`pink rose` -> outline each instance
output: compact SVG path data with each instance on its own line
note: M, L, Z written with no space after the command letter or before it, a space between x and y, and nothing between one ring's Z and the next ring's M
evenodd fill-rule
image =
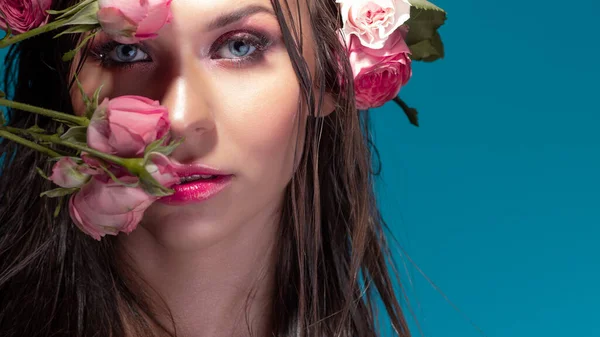
M78 228L99 241L105 234L116 235L120 232L129 233L136 229L142 218L145 211L157 198L148 194L140 187L127 187L110 179L106 174L96 175L75 194L70 199L69 209L71 218ZM180 181L175 166L167 156L159 153L152 153L146 168L157 181L164 186L170 187ZM138 179L122 171L110 169L122 183L131 184L137 183ZM86 162L93 167L102 163L87 155Z
M105 99L98 107L92 117L87 133L87 143L92 148L107 153L130 158L142 156L147 145L163 137L169 132L170 126L168 118L168 110L157 102L144 97L134 96L122 96L111 100Z
M180 182L180 178L177 173L175 165L171 161L168 157L162 154L158 153L152 153L150 156L150 161L145 167L148 172L162 185L168 188L170 188L174 185Z
M63 157L53 166L52 175L48 178L56 184L64 188L75 188L80 187L86 183L90 179L90 175L86 171L86 165L79 165L70 157Z
M102 168L102 166L106 167L112 170L115 165L111 166L110 164L103 161L97 158L92 156L85 152L82 152L80 156L84 164L81 168L81 171L84 173L92 176L103 175L106 173ZM121 171L113 172L116 176L125 175L129 172L121 167L117 168Z
M111 180L105 176L96 176L88 183L83 186L80 191L76 193L70 198L69 209L71 218L80 230L98 240L107 234L116 235L120 232L129 233L135 229L141 220L144 212L153 202L156 198L150 196L139 187L127 187ZM137 178L130 176L118 178L125 183L135 183Z
M97 17L102 29L116 41L125 44L131 44L136 43L142 40L156 37L158 32L166 23L170 22L172 16L170 8L171 0L99 0L99 9Z
M47 23L49 16L45 11L50 9L52 4L52 0L0 0L0 28L6 30L7 30L7 23L15 34L23 33L35 28L39 27Z
M342 5L340 10L342 18L343 26L342 30L345 35L356 35L360 40L363 45L372 49L379 49L383 48L387 38L410 18L410 3L406 0L335 0Z
M357 108L362 110L381 106L392 99L397 96L402 86L406 85L412 74L411 63L411 59L409 58L410 50L404 41L407 31L403 26L391 35L382 49L371 49L363 46L355 35L350 35L348 44L349 52L349 59L352 67L354 79L356 100Z

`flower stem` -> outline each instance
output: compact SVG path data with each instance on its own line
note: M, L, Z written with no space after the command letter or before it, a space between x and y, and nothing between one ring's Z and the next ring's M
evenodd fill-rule
M81 126L88 126L90 121L86 117L82 117L51 110L45 109L22 103L11 101L0 97L0 106L4 106L19 110L25 111L45 116L50 117L56 120L68 122Z
M112 155L90 148L87 146L63 140L58 134L48 135L42 134L25 129L10 127L1 127L0 130L5 130L5 133L15 134L17 133L26 134L35 139L52 143L58 145L88 153L96 157L126 168L129 169L126 164L126 159ZM7 137L5 138L9 139L11 138Z
M64 24L65 20L58 20L28 31L21 34L13 35L0 40L0 48L4 48L16 43L20 42L24 40L56 29L60 27Z
M55 144L88 153L100 159L107 161L125 168L132 174L138 177L143 181L155 181L144 166L144 158L123 158L108 154L102 152L77 143L63 140L58 134L51 135L41 134L31 130L4 126L0 126L0 137L5 138L9 140L28 147L54 158L65 156L53 150L16 135L19 134L27 135L35 139ZM158 186L166 191L171 191L161 186L156 182ZM160 192L165 192L161 190Z
M19 137L19 135L28 136L35 138L39 133L36 132L31 130L27 129L16 128L8 126L0 126L0 130L3 130L15 136ZM59 157L69 156L69 154L67 153L62 152L58 150L54 149L53 152L59 155ZM40 145L36 143L32 144L38 145ZM25 140L29 142L26 138Z
M108 154L102 152L88 147L83 145L62 140L58 135L50 135L52 136L44 135L39 135L40 139L44 140L63 146L78 150L84 152L86 152L94 156L107 161L111 162L120 166L125 166L123 158Z
M86 45L90 39L94 39L93 38L100 33L100 31L97 31L90 34L82 40L80 44L75 48L64 54L62 58L62 61L69 61L73 59L78 51Z
M57 158L62 156L62 155L48 148L26 139L15 135L7 131L0 129L0 137L5 138L14 142L28 147L32 149L45 154L53 158Z
M405 113L409 120L411 124L418 127L419 126L418 117L418 113L416 109L412 108L411 108L398 96L397 96L392 100L400 106Z
M123 164L122 165L126 167L129 171L131 173L137 176L139 176L145 172L146 172L146 170L142 163L143 163L143 159L142 161L141 158L127 158L123 160Z

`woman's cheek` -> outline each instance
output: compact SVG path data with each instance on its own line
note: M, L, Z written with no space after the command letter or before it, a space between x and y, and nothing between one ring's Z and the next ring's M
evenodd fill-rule
M112 83L112 75L103 70L101 67L86 62L77 77L88 97L92 97L95 91L102 86L100 93L99 101L102 101L106 97L111 97L111 93L114 91ZM70 95L74 111L77 115L82 115L85 111L85 106L81 92L78 86L74 85L71 89Z
M283 72L279 72L268 77L263 77L253 82L254 86L249 86L239 101L244 103L236 109L239 113L236 123L239 128L240 134L246 134L248 138L246 141L257 144L256 148L276 148L290 142L293 137L292 132L296 128L298 119L298 108L299 88L293 72L289 73Z
M221 102L227 102L221 110L224 114L221 121L216 116L219 139L225 139L229 147L235 148L236 162L247 167L253 167L252 172L258 174L267 170L291 170L295 147L298 140L298 122L304 122L305 118L298 118L298 101L300 93L299 86L288 58L286 62L272 65L269 70L263 69L259 72L252 72L254 76L248 76L246 82L231 83L227 89L222 88L221 93L227 92L226 96L221 96Z

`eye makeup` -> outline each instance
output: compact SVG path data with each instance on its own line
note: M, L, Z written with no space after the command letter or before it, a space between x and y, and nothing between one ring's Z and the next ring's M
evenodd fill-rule
M92 46L89 51L89 55L95 60L99 62L100 66L108 69L115 68L132 68L136 63L145 62L152 62L149 52L146 51L144 46L141 44L124 45L113 40L109 40L103 43L98 43ZM119 61L113 58L113 54L118 52L118 48L124 48L128 47L130 52L134 51L137 53L142 53L146 56L141 59L135 59L131 61Z
M261 62L264 58L265 54L274 43L274 41L266 34L252 30L235 30L224 34L213 43L209 51L210 58L222 62L240 67ZM237 57L231 57L231 58L220 56L219 53L223 48L229 47L230 51L232 46L236 46L231 44L234 43L240 46L240 44L249 46L255 50L247 56Z
M263 60L266 53L275 42L270 36L270 34L251 29L241 29L228 32L222 35L213 42L208 51L208 58L217 62L223 66L232 66L239 68L259 63ZM89 55L102 67L108 69L127 69L135 67L139 63L153 62L151 54L143 43L129 45L125 45L107 38L96 42L89 48ZM123 52L124 47L128 47L127 52L132 53L136 53L132 59L126 60L121 57L121 62L116 55ZM235 55L234 51L240 47L244 50L249 49L250 52L246 55ZM142 53L141 58L139 53Z

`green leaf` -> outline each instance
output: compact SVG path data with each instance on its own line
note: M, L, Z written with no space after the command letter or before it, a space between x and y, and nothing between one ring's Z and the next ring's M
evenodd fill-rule
M102 90L104 85L103 84L94 92L92 102L95 106L94 105L94 110L95 110L99 103L99 99L101 91Z
M62 60L66 62L72 60L78 51L87 44L88 41L94 37L100 32L98 31L97 31L93 33L84 38L80 44L74 49L68 52L63 55Z
M139 176L140 180L141 186L149 195L157 197L162 197L172 195L174 191L162 185L144 168L144 169Z
M167 188L156 181L152 176L148 174L148 175L143 178L140 178L141 187L146 191L149 195L157 197L163 197L168 196L173 194L175 192L172 190Z
M79 143L87 144L87 127L83 126L79 126L75 127L72 127L67 130L60 138L66 141L72 142Z
M47 197L51 198L62 197L72 194L78 191L80 189L78 188L59 188L51 190L41 193L40 197Z
M184 137L176 140L172 140L167 146L162 146L170 136L171 135L167 134L160 139L153 142L147 146L144 152L144 163L148 162L150 154L155 153L160 153L164 155L168 156L173 153L175 149L183 143Z
M79 80L77 73L74 73L75 81L77 85L81 95L83 101L86 106L90 103L90 100L87 94L86 93L84 88L82 84Z
M5 98L6 96L6 95L1 89L0 91L0 98Z
M59 215L61 210L64 203L64 198L60 198L57 207L55 208L54 215L53 213L54 218L57 218Z
M42 134L47 133L45 132L47 131L37 125L37 124L33 126L27 129L25 129L29 132L33 133Z
M426 0L408 0L412 7L418 9L432 10L441 11L443 12L443 9Z
M437 30L446 22L446 13L440 8L424 0L411 0L412 7L411 8L411 18L405 23L409 26L409 30L406 41L412 53L411 57L415 60L432 62L444 56L444 47L440 36Z
M72 60L76 54L77 53L77 49L75 49L63 54L62 59L62 61L66 62Z
M54 38L57 38L63 35L70 34L83 33L91 31L99 27L97 26L99 25L78 25L69 28L54 36Z
M58 15L64 13L70 9L66 9L64 10L46 10L46 13L52 15Z
M411 17L406 23L409 27L409 32L406 39L406 43L410 46L411 45L431 38L435 33L446 21L446 13L441 11L417 9L413 7L411 10Z
M443 43L439 34L437 33L429 40L424 40L418 43L411 46L411 59L418 61L432 62L439 59L444 57L445 53Z
M184 139L185 138L180 138L180 139L170 142L169 145L162 147L158 148L155 152L157 152L167 156L171 155L175 150L178 147L183 143Z
M69 16L70 16L74 14L90 3L98 0L87 0L79 3L63 10L47 10L46 12L51 15L61 15L58 17L54 19L56 20L62 19Z
M73 14L71 18L67 19L65 25L94 25L98 26L99 22L97 17L97 13L99 10L99 5L97 1L93 1L81 7L78 11Z
M84 87L83 86L79 80L77 74L74 74L75 80L79 89L82 99L86 108L85 114L86 118L91 119L91 118L97 107L97 99L98 101L97 95L99 95L99 93L103 85L100 86L96 91L91 100L90 98L85 91Z
M163 138L156 140L148 145L145 149L144 154L145 163L147 160L147 158L146 157L153 152L154 152L165 142L167 137L168 137L168 134L166 134Z
M123 160L123 166L132 174L139 178L140 185L143 190L151 196L160 197L171 195L175 192L174 191L160 184L151 174L146 167L146 162L144 158L129 158Z
M57 129L57 132L56 133L60 136L64 134L65 132L63 123L62 125L61 123Z
M63 124L69 127L69 128L74 127L79 127L82 125L74 123L70 121L68 121L61 119L57 118L53 118L53 120Z
M94 93L90 102L86 106L86 112L85 114L87 118L91 119L98 107L99 103L99 99L102 88L103 90L103 85L101 85Z
M163 138L152 143L146 147L144 155L144 166L150 161L151 154L155 153L159 153L168 156L172 154L175 150L178 147L184 142L184 138L177 139L172 141L166 146L162 146L166 140L169 135L165 135Z
M38 167L36 167L36 170L38 174L42 177L47 180L51 180L49 178L43 170Z
M139 186L140 185L139 180L135 183L131 184L128 184L122 181L115 176L108 168L103 165L99 166L102 168L104 172L108 174L111 179L115 182L123 186L128 187L135 188Z

